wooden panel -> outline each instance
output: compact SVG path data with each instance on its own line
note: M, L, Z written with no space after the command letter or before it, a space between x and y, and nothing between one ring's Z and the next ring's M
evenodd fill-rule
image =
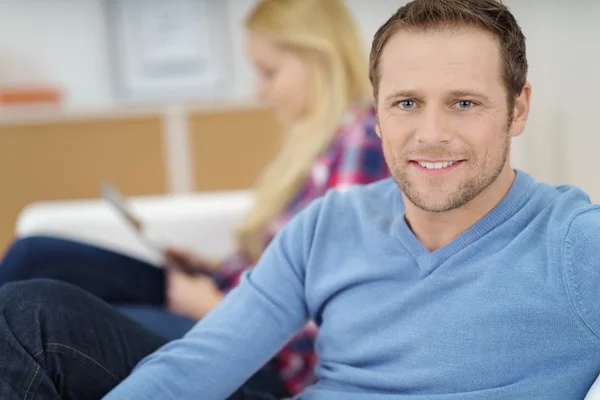
M190 140L193 156L195 183L195 188L200 191L246 189L252 186L260 172L277 153L281 145L282 133L281 127L271 113L261 109L256 110L230 111L209 114L205 113L195 113L190 116Z
M127 195L157 194L166 192L165 164L161 131L161 119L157 116L140 116L117 119L102 119L32 124L0 125L0 185L2 194L0 206L0 253L13 237L17 213L27 204L33 201L99 197L99 182L104 179L110 180Z

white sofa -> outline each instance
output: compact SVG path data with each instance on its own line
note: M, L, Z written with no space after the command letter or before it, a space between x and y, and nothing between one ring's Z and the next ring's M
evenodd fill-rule
M240 191L199 194L141 197L130 199L131 208L146 225L148 235L162 244L180 246L194 250L200 254L212 257L226 256L234 247L231 229L251 205L253 199L250 192ZM16 234L20 237L42 234L74 239L119 251L144 260L157 263L159 259L118 217L116 213L101 200L80 200L76 201L42 202L29 205L22 212L17 220ZM600 400L600 377L588 392L584 400Z
M153 241L165 246L172 245L193 250L206 257L224 257L234 250L234 242L231 233L233 228L250 206L253 200L251 192L245 191L222 192L138 197L128 199L128 205L144 224L146 233ZM118 215L115 210L102 200L71 200L33 203L24 208L17 219L16 232L17 238L35 235L47 235L72 239L115 250L140 259L156 263L160 261L160 256L151 250Z

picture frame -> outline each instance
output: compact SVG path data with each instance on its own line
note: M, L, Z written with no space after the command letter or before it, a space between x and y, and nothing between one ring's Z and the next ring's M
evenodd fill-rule
M107 0L107 22L112 76L117 100L136 102L179 101L202 99L220 99L226 97L231 91L229 75L231 71L229 49L231 49L225 4L222 0Z

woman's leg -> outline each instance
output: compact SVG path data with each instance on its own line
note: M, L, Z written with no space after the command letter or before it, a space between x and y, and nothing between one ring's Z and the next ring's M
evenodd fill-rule
M164 344L165 340L124 315L103 301L76 287L61 282L48 280L34 280L30 281L8 284L0 289L0 398L4 400L41 398L50 400L57 399L99 399L125 378L140 360ZM253 391L250 381L230 398L238 400L273 399L272 395L260 391Z
M76 285L108 302L124 304L126 303L164 305L165 287L164 270L140 260L121 254L79 242L58 238L39 236L18 239L8 251L0 264L0 286L6 283L35 278L52 278Z
M116 308L130 318L136 321L146 328L154 332L169 341L181 338L194 326L196 322L188 318L172 313L160 306L144 305L115 305Z

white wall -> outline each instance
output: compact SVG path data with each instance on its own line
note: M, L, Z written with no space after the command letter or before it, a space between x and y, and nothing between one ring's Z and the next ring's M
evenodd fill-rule
M54 0L50 1L28 0L0 0L0 86L30 81L56 83L66 91L66 104L70 107L89 107L114 104L111 86L108 34L105 19L105 2L98 0ZM232 42L233 86L233 97L240 98L251 96L253 92L253 73L245 58L242 21L256 0L213 0L227 2L227 18ZM398 6L398 0L378 0L374 3L361 0L347 0L351 10L355 15L364 37L365 48L369 47L372 36L383 20L389 16Z
M0 86L31 82L46 82L59 84L66 92L67 106L85 106L106 105L112 102L107 54L107 43L103 7L104 2L95 0L55 0L49 1L27 0L0 0Z
M600 107L600 45L597 38L600 38L600 0L507 0L527 35L530 66L530 80L533 85L533 104L529 126L524 135L515 141L513 160L515 165L532 173L536 178L554 183L570 183L579 185L589 192L594 200L600 202L600 184L596 178L596 159L599 155L600 137L596 116ZM111 89L108 53L108 45L103 0L0 0L0 86L32 80L60 84L66 91L66 105L72 108L102 106L116 104ZM244 40L241 22L255 0L214 0L227 2L227 16L232 44L232 95L237 99L251 96L253 91L252 71L244 57ZM366 49L375 31L405 0L345 0L361 29Z
M597 20L600 15L600 3L596 0L583 0L566 2L561 0L511 0L507 2L520 22L527 37L530 72L529 78L533 86L532 107L529 124L525 133L517 142L517 163L537 178L554 183L566 183L582 186L596 202L600 202L600 169L595 164L600 155L600 133L597 122L600 108L600 75L597 70L600 65L600 25Z

